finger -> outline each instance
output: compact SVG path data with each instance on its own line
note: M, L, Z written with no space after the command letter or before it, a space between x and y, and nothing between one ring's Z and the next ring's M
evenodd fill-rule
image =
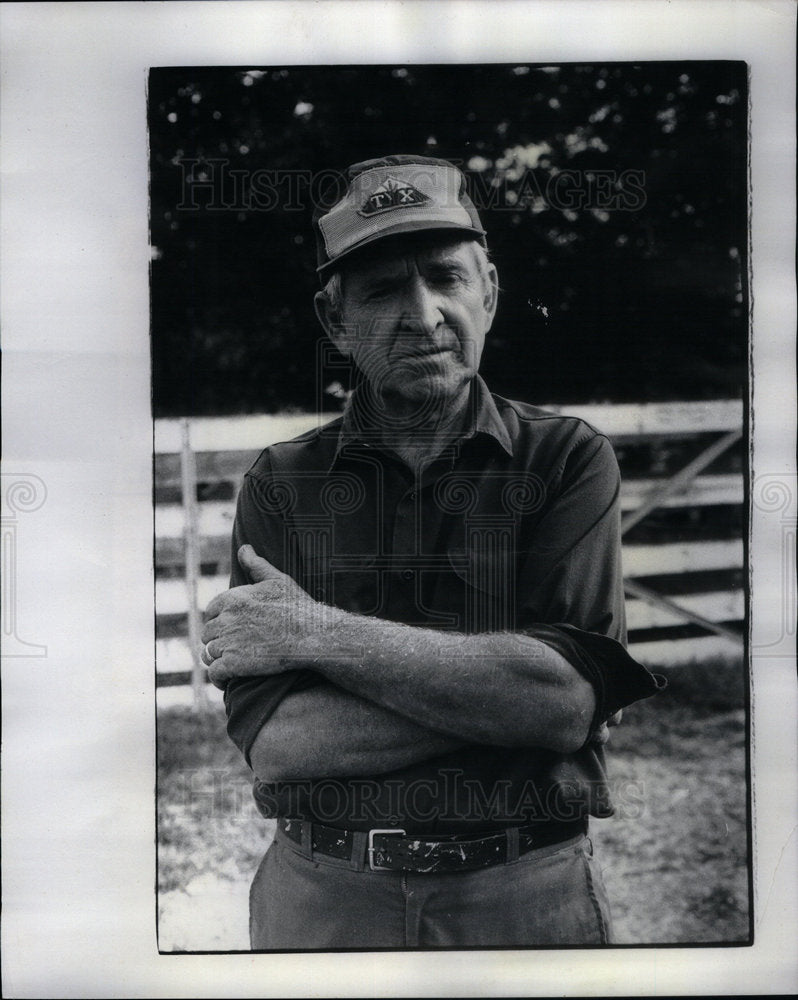
M202 643L207 644L213 639L218 638L221 633L221 618L217 616L204 623L200 637Z
M610 735L607 723L603 723L593 735L592 740L593 744L602 745L606 744L610 737Z
M228 590L216 595L208 604L203 615L207 624L211 619L216 617L226 608L230 601L231 590Z
M623 710L619 710L607 720L607 726L615 726L619 725L622 720Z
M219 689L224 690L227 682L230 679L223 667L221 658L216 658L213 663L208 665L208 676L211 683Z
M219 658L220 652L217 648L215 651L211 642L207 642L203 646L201 653L201 659L206 666L211 666L215 659Z
M285 575L264 558L258 555L251 545L242 545L237 554L240 565L249 575L253 583L258 583L270 579L279 579Z

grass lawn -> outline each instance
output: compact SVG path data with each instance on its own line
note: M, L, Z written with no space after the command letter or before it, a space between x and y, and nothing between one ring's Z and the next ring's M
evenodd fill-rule
M618 811L614 818L591 823L591 834L601 859L620 944L704 944L746 942L748 935L748 897L745 726L742 671L738 664L712 663L670 670L668 691L627 709L607 748L611 782ZM247 950L247 894L250 880L271 838L273 825L259 816L250 796L250 772L226 735L221 708L199 714L187 709L163 709L158 716L158 799L159 933L161 950Z

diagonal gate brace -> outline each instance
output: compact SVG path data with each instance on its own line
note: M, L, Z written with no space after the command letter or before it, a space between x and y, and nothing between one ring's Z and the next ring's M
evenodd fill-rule
M660 506L666 498L682 490L721 454L742 438L742 429L735 429L714 442L677 473L651 492L639 507L627 514L621 521L621 533L624 534L646 517L650 512ZM712 633L723 636L739 644L745 644L742 635L726 626L713 622L635 581L624 579L624 588L629 595L640 599L651 605L664 608L684 619L703 628Z
M736 429L714 442L681 470L662 484L651 491L641 505L621 519L621 533L624 534L643 519L653 510L660 506L666 498L683 489L702 471L742 437L742 429Z
M726 626L712 621L686 608L674 601L636 582L626 579L624 583L624 588L629 595L640 599L651 605L665 608L684 619L713 633L727 638L741 645L745 643L742 635Z

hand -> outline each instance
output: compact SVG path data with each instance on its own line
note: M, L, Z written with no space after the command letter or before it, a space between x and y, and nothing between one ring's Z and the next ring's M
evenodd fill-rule
M303 658L308 659L308 639L320 632L322 612L331 612L330 608L315 601L289 576L279 571L265 559L257 555L251 546L245 544L238 552L239 562L254 582L250 585L235 587L215 597L208 606L205 616L206 620L201 637L204 644L202 658L208 669L210 680L219 688L232 677L267 675L294 669Z
M603 745L607 743L610 737L609 727L613 727L620 724L622 717L622 710L619 710L601 725L592 736L590 742L599 745Z

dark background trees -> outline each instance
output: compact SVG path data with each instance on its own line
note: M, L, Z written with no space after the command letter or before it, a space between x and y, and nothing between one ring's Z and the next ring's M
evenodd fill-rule
M741 62L668 62L642 64L208 68L156 69L150 75L153 408L155 416L263 412L316 407L319 390L342 376L336 367L317 376L318 325L311 305L318 283L310 214L347 164L391 152L417 152L454 159L463 167L486 229L502 287L499 313L484 356L483 371L492 390L536 403L726 398L743 395L747 374L747 71Z

